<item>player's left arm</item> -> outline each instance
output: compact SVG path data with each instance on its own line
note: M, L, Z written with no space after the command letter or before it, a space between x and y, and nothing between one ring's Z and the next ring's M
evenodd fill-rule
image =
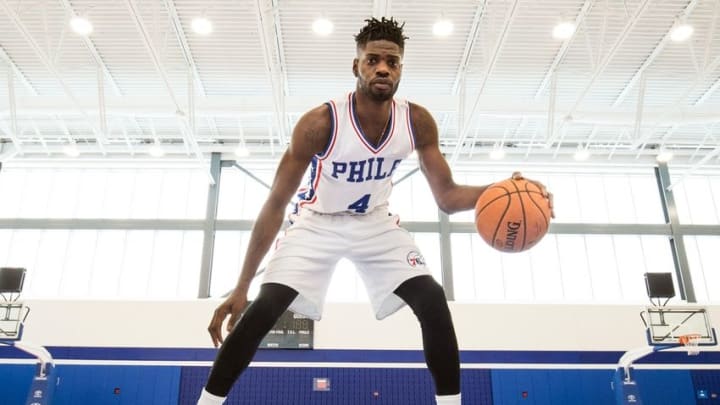
M420 168L427 179L436 202L441 210L449 214L465 210L473 209L477 200L488 185L479 186L459 185L454 182L449 165L439 149L438 132L437 126L431 114L422 106L415 104L411 104L411 116ZM552 216L554 217L552 210L552 196L541 183L528 179L540 187L544 195L549 201ZM523 177L518 171L511 176L517 179Z

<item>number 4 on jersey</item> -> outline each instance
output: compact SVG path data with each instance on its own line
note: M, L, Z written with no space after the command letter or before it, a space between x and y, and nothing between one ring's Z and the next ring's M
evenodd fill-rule
M357 213L365 213L369 206L369 202L371 194L366 194L363 196L358 200L347 207L349 210L353 210Z

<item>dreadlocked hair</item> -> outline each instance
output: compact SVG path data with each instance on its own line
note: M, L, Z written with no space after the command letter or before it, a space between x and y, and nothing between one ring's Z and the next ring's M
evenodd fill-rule
M401 50L404 49L404 41L409 38L403 35L403 28L405 23L400 24L391 17L388 19L382 16L380 20L374 17L365 20L366 24L355 37L356 44L360 47L366 45L368 42L378 40L386 40L397 44Z

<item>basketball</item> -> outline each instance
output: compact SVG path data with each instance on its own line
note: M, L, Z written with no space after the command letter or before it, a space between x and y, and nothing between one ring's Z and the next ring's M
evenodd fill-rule
M542 195L542 191L539 186L524 179L508 179L493 184L486 189L477 200L475 208L475 222L477 230L483 240L495 249L504 252L522 252L536 245L546 234L550 223L551 211L547 199Z

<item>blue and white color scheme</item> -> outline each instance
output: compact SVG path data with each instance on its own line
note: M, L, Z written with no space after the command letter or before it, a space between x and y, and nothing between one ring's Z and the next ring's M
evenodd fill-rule
M392 104L389 119L378 145L373 144L360 126L355 107L354 92L343 98L332 100L327 103L332 119L332 134L326 150L313 158L308 186L300 191L296 212L302 209L309 209L318 213L331 214L341 213L362 214L369 212L377 207L386 206L392 187L392 176L403 159L407 157L415 148L415 140L412 128L409 103L405 100L395 99Z
M375 145L360 127L355 109L354 92L344 98L326 103L332 116L332 134L326 150L314 157L312 162L309 188L301 191L295 214L291 216L292 225L278 243L264 275L264 282L288 285L300 293L288 309L317 321L321 318L326 295L337 262L344 257L353 262L367 290L376 318L381 319L393 313L406 304L392 292L403 282L414 277L431 274L412 236L399 225L399 218L388 211L388 201L392 188L392 176L402 160L414 150L415 144L410 115L409 103L404 100L394 100L384 132Z

